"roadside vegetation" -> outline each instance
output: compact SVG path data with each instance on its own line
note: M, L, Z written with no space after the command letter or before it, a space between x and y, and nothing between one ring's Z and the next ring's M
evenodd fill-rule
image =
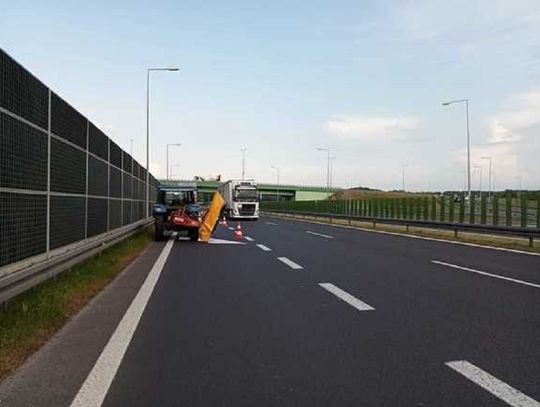
M108 249L50 280L16 297L0 310L0 381L12 372L45 343L73 316L77 314L85 305L105 287L130 263L144 250L151 241L152 237L150 230L146 230Z

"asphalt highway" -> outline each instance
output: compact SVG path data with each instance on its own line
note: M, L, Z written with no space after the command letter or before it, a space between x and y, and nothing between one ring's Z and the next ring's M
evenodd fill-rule
M139 260L139 272L147 279L121 295L111 304L98 297L90 306L110 315L99 340L84 338L80 331L81 320L65 328L45 360L39 353L7 383L0 384L0 405L25 405L30 382L47 382L47 369L64 371L61 379L40 387L33 400L41 400L40 405L167 406L472 406L540 406L540 256L433 241L276 218L262 218L256 222L242 222L244 237L239 241L228 227L218 226L212 244L173 241L157 243ZM81 361L53 355L65 352L66 345L76 356L76 345L89 349ZM62 385L67 386L60 398L54 396ZM115 281L106 295L115 296ZM92 325L101 323L94 314Z

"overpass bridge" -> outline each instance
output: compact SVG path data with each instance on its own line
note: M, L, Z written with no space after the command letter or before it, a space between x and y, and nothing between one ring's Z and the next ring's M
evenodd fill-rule
M261 200L266 201L310 201L323 200L327 198L335 192L341 190L338 188L330 188L319 186L310 186L290 185L259 183L258 187L261 194ZM213 194L217 189L221 181L197 181L196 183L199 193L199 197L202 202L206 202L210 200ZM178 185L179 183L196 182L184 180L164 180L162 179L158 181L163 185Z

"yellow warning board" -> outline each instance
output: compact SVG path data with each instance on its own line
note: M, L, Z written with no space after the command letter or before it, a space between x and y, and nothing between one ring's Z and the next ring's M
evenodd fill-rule
M213 197L212 201L209 207L202 220L201 225L199 229L199 236L200 240L204 242L208 242L211 236L215 226L218 221L221 210L224 204L224 200L220 193L216 192Z

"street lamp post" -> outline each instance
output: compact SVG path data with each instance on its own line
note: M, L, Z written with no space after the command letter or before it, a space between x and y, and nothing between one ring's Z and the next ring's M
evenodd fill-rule
M181 146L181 143L170 143L172 144L167 144L166 164L167 172L167 180L171 179L170 178L169 169L169 148L173 146Z
M405 168L409 167L408 166L408 164L402 164L402 191L405 192Z
M175 168L179 168L180 166L180 164L175 164L170 166L170 172L172 178L173 176L173 169Z
M327 154L327 187L328 193L330 190L330 159L331 161L330 154L330 150L325 148L317 148L318 151L325 151Z
M279 201L280 189L280 168L275 166L271 166L272 169L276 170L277 180L277 190L276 201Z
M176 67L169 68L147 68L147 81L146 86L147 90L146 105L146 217L149 218L149 203L150 189L149 185L150 181L149 174L149 145L150 125L149 121L150 103L150 72L155 71L177 71L180 69Z
M489 160L489 165L488 184L488 193L491 198L492 192L492 157L490 156L482 156L481 159L484 160Z
M475 165L474 167L475 169L479 169L480 171L479 189L480 194L482 191L482 185L483 173L483 169L482 165Z
M468 192L469 206L471 203L471 173L470 150L470 143L469 108L469 99L458 99L460 100L455 100L447 102L442 103L443 106L448 106L455 103L465 103L466 107L466 114L467 136L467 186Z
M245 178L245 151L248 149L244 147L245 148L241 148L242 156L242 182Z
M332 188L333 184L333 175L334 161L336 158L336 156L330 156L329 159L330 159L329 172L329 188Z

